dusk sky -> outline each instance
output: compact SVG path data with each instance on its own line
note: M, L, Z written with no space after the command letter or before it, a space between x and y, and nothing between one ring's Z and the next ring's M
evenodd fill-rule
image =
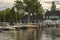
M57 8L59 8L60 6L60 0L40 0L44 9L49 9L51 6L51 2L54 1L55 1ZM3 9L7 8L11 8L13 6L14 2L14 0L0 0L0 10Z

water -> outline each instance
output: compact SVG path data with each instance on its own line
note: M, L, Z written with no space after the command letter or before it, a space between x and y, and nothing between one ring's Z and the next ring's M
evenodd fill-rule
M48 28L44 28L42 31L42 32L41 36L39 35L41 34L36 34L36 33L36 29L35 32L34 30L35 34L33 35L37 36L36 35L38 35L38 37L40 37L42 38L38 39L39 40L60 40L60 37L55 35L58 35L56 34L60 35L60 28L54 29L56 28L50 28L52 27ZM4 31L0 32L0 40L17 40L16 37L17 39L17 34L16 31ZM34 32L31 30L32 31L28 30L30 31L24 30L25 31L22 30L18 32L20 32L18 35L22 35L20 36L21 40L30 40L30 37L31 36L32 38L32 33L30 32ZM32 40L37 40L37 39L36 38L37 37L34 37L34 39ZM29 36L26 35L28 35L30 34L31 35ZM40 29L39 32L41 33Z
M60 35L60 26L59 28L56 28L52 27L54 28L51 27L49 28L45 28L43 31L41 40L60 40L60 36L59 37L55 35Z
M0 33L0 40L14 40L14 35L13 31L4 31Z

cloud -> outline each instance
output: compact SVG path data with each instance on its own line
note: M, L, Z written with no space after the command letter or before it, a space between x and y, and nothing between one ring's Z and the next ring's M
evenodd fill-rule
M0 10L6 9L7 8L11 8L13 6L14 2L14 0L0 0Z
M56 0L54 1L56 5L60 5L60 1ZM43 3L51 4L53 2L51 1L47 1Z
M50 9L51 7L51 5L52 1L54 1L56 5L56 8L60 8L60 0L46 0L41 0L42 5L44 9Z
M57 5L60 5L60 1L55 1L56 6Z
M42 0L41 2L44 9L50 9L51 5L51 2L54 0Z
M44 9L50 9L51 5L51 2L54 1L58 9L59 7L60 9L60 0L40 0L40 2L41 2ZM6 9L7 8L11 8L13 5L15 0L0 0L0 10Z

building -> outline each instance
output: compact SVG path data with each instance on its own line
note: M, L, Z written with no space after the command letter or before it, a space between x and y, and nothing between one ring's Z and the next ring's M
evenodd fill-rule
M23 23L29 23L27 22L32 23L36 23L40 22L43 18L42 16L31 16L27 17L29 16L25 16L21 18L20 22Z
M60 18L60 11L47 11L43 17L44 20L59 20Z

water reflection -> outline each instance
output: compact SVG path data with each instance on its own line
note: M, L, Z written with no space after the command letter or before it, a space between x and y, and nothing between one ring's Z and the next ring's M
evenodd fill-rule
M45 28L43 31L42 35L42 39L40 40L60 40L60 27L56 28L57 27L47 27L49 28Z
M19 33L18 34L20 39L23 40L60 40L60 27L56 28L52 27L47 28L49 27L42 29L44 30L40 29L38 31L36 30L22 30L18 31ZM16 39L17 37L17 31L3 31L1 32L0 33L0 40L18 40ZM30 39L33 38L35 39Z
M14 32L12 31L4 31L0 33L0 40L14 40Z

